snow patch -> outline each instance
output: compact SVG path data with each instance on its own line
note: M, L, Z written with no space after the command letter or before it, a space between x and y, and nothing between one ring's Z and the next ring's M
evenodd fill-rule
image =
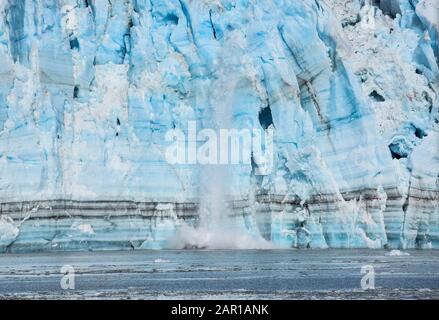
M93 227L89 224L83 224L78 222L74 222L71 227L72 230L77 230L83 233L88 234L90 235L95 233Z
M1 217L0 215L0 240L4 241L5 240L10 240L15 239L18 235L20 230L16 227L12 218L6 215L2 215Z

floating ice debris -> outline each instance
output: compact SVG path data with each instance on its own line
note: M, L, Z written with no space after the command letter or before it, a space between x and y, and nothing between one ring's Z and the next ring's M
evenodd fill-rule
M386 253L385 255L388 256L409 256L410 254L406 252L403 252L399 250L391 250L391 251Z
M156 259L155 258L154 263L169 263L170 261L171 260L161 259Z

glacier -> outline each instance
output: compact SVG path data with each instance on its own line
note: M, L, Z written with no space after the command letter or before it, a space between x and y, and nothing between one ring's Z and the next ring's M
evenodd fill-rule
M172 247L245 248L439 248L439 5L436 0L27 0L0 0L0 252L59 250L159 249ZM169 164L165 158L167 131L178 128L187 133L189 120L201 128L210 128L218 117L225 120L220 124L239 129L274 129L274 158L271 171L256 175L257 163L207 169L198 164Z

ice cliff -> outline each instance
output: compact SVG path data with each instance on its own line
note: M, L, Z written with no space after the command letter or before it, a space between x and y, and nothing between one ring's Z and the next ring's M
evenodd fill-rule
M175 238L175 234L190 233L199 223L201 204L216 194L224 195L228 208L221 213L230 217L223 226L225 238L245 234L259 236L278 247L300 247L439 248L439 24L439 3L434 0L52 0L0 0L0 250L8 252L39 250L154 248L194 245L209 246L199 236ZM213 113L225 112L232 128L274 128L274 161L272 170L263 175L255 175L257 164L233 166L228 181L206 183L205 171L198 164L172 165L165 161L165 133L172 128L187 130L187 121L194 120L200 128L211 125ZM233 239L216 239L214 247L233 247ZM239 244L248 240L238 237Z

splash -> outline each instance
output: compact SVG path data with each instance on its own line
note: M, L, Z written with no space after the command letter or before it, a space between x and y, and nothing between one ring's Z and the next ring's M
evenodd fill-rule
M226 204L226 196L225 191L230 178L227 166L205 167L202 177L203 195L201 199L199 214L200 218L199 225L196 227L183 223L174 236L168 242L169 247L173 249L275 249L276 247L270 242L266 240L261 236L255 223L246 222L244 216L232 217L228 214L230 211Z
M174 237L169 241L169 247L175 249L277 249L274 245L260 236L254 235L242 230L224 230L221 226L217 228L207 227L198 227L196 228L185 224L179 229Z

